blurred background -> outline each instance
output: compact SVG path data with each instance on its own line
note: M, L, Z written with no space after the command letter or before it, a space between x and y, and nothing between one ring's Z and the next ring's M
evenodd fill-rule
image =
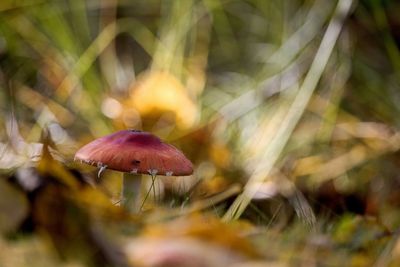
M393 0L268 0L146 0L30 1L2 0L0 6L0 179L0 227L0 265L5 266L53 266L58 263L73 266L171 266L164 260L184 255L192 260L172 266L227 266L226 257L239 266L256 266L268 263L274 266L395 266L400 263L400 242L398 238L400 194L400 134L400 2ZM159 203L154 203L145 214L132 217L117 206L121 188L121 173L108 171L98 180L96 168L73 162L74 154L79 147L97 138L124 129L147 130L179 148L194 163L195 173L188 177L160 177L157 184ZM182 232L172 232L175 221L167 214L174 214L181 219L193 213L200 217L190 218L181 225ZM212 261L202 258L207 248L201 246L208 241L219 247ZM196 236L190 240L201 244L171 243L177 236ZM232 238L228 242L217 238L224 224L230 225L225 235ZM177 248L167 256L162 257L164 246ZM148 233L154 222L161 223L159 231ZM148 260L151 251L161 253L152 261ZM201 228L206 215L208 228ZM76 242L87 245L75 248ZM73 240L79 231L81 239ZM137 248L139 238L144 246Z

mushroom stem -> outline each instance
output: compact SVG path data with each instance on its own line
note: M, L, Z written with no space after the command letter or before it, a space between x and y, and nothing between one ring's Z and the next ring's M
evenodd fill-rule
M122 188L122 197L121 195L122 200L122 204L129 212L133 213L137 213L139 212L140 204L140 196L142 179L140 174L128 173L124 173L123 175Z

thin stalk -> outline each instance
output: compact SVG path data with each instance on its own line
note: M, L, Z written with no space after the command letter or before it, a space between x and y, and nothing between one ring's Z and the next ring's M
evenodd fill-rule
M141 211L151 191L153 190L154 201L155 199L156 194L155 189L155 181L156 175L151 175L152 181L151 185L145 196L145 198L144 198L140 207L139 211Z
M151 175L152 179L152 181L151 188L149 190L152 188L153 190L153 198L156 203L156 197L155 184L155 180L156 176L155 175Z

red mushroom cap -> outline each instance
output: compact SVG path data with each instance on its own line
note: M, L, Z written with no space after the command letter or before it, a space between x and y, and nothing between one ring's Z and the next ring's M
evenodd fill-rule
M110 135L99 138L87 144L77 151L75 155L75 160L79 160L89 164L124 172L147 174L171 175L178 176L189 175L193 173L193 165L185 156L182 152L173 146L163 142L157 137L149 133L135 130L122 130Z

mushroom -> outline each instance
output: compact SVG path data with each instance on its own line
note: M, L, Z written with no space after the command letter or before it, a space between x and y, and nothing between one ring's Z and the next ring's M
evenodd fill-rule
M175 176L183 176L193 174L193 165L180 150L169 144L164 143L157 137L150 133L136 130L123 130L97 139L87 144L77 151L75 155L76 160L92 165L96 165L99 169L98 175L99 177L104 170L109 169L123 172L122 203L128 210L133 211L137 210L135 200L138 196L141 181L140 174L150 174L152 178L153 193L155 194L154 187L154 180L156 175ZM143 205L151 189L150 188L142 204Z

